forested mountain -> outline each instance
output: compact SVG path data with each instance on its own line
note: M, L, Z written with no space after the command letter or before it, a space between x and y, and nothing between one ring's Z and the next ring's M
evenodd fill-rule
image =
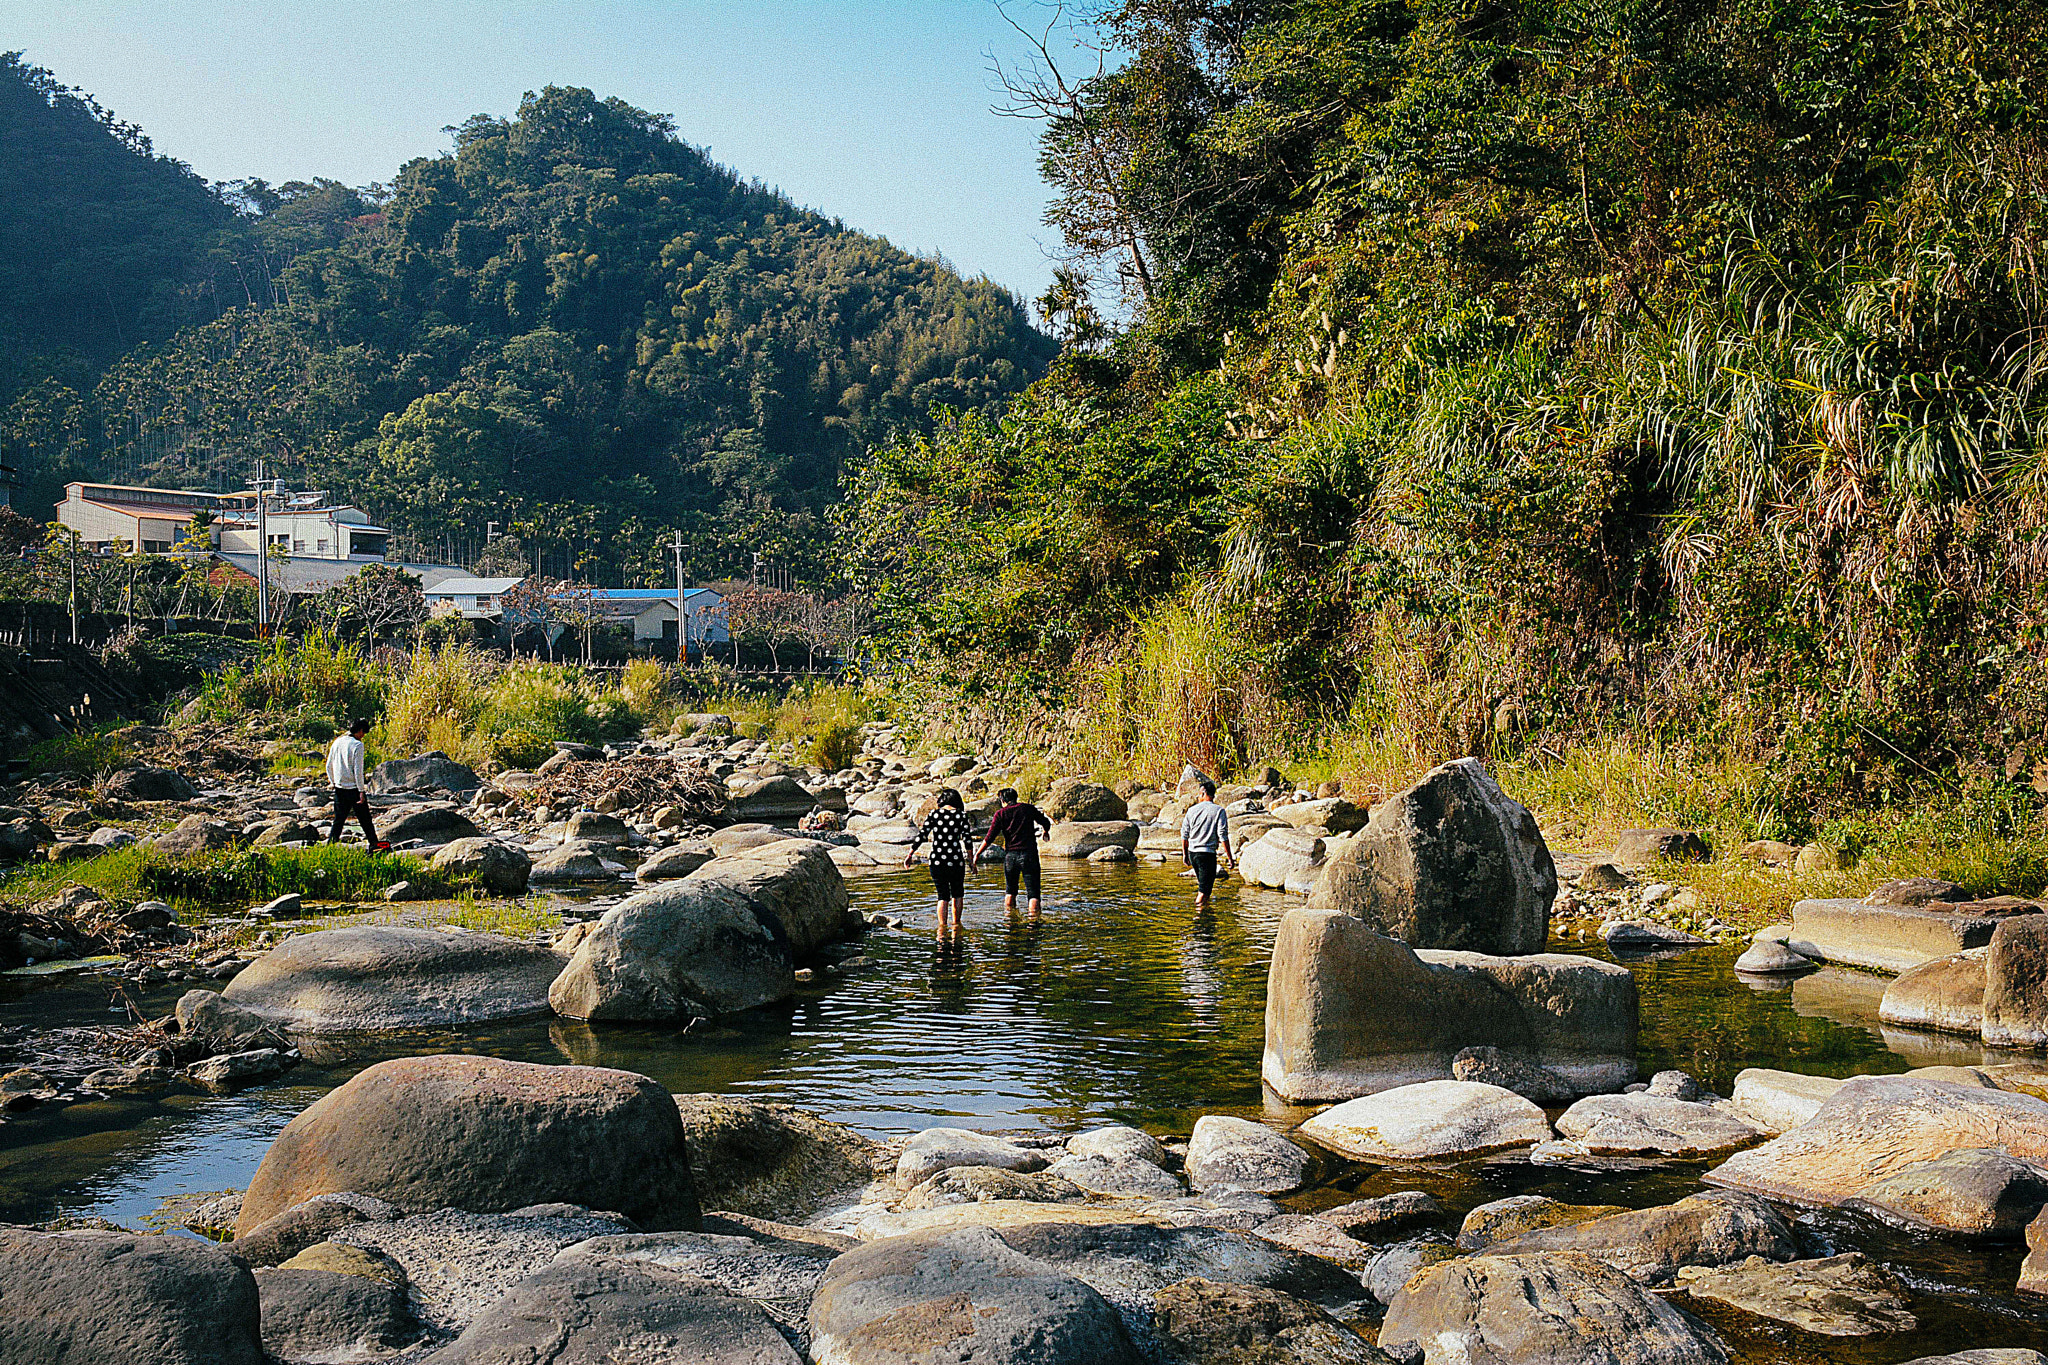
M126 169L103 177L107 244L67 257L65 279L100 288L129 237L156 244L158 254L123 280L133 294L170 298L198 321L137 348L81 307L16 371L0 435L30 484L23 503L48 502L66 476L236 487L256 468L358 498L422 554L481 541L487 519L516 528L555 571L614 581L667 577L669 533L681 529L695 574L742 571L756 552L807 577L829 574L827 514L846 458L897 433L926 429L932 405L987 410L1043 372L1054 350L1002 288L903 252L740 179L679 139L668 120L582 90L551 88L527 97L514 119L475 116L456 130L452 153L407 164L388 187L248 182L209 191L177 166L150 160L141 137L17 60L5 72L8 156L54 166L61 136ZM55 223L67 203L60 176L0 185L4 222ZM92 358L121 353L100 375L57 348ZM27 307L44 297L31 282L15 291ZM122 194L147 173L149 194Z
M1110 70L1075 87L1044 75L1017 88L1047 119L1042 156L1077 263L1048 300L1076 346L1005 416L968 415L863 465L852 524L885 631L971 692L1009 706L1079 707L1104 753L1190 752L1227 766L1323 729L1417 755L1528 753L1603 734L1752 753L1772 763L1791 829L1832 796L2026 772L2045 736L2044 585L2047 166L2037 104L2048 83L2048 10L2020 3L1702 0L1129 0L1102 20ZM1135 322L1105 338L1086 286L1113 277Z

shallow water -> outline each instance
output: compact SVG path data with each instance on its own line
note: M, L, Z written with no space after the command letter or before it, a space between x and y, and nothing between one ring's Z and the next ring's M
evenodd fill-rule
M379 1059L411 1053L458 1051L619 1067L649 1075L674 1092L725 1091L791 1102L884 1137L934 1125L1067 1131L1114 1121L1184 1137L1200 1113L1230 1112L1286 1125L1306 1114L1267 1101L1258 1082L1266 966L1278 918L1296 898L1225 884L1211 913L1197 917L1178 868L1048 864L1044 915L1037 925L1004 915L999 878L981 872L969 890L966 940L950 950L934 944L924 872L871 875L852 883L858 907L906 916L923 929L869 933L856 963L802 988L794 1004L697 1032L542 1020L466 1032L317 1046L285 1084L229 1096L88 1102L0 1123L0 1222L95 1214L132 1225L170 1195L243 1188L275 1134L313 1099ZM1875 1017L1884 979L1833 968L1779 987L1749 987L1729 972L1734 948L1707 948L1660 960L1629 959L1641 985L1643 1073L1679 1066L1724 1095L1738 1070L1759 1065L1838 1076L1984 1059L1985 1050L1958 1041L1879 1028ZM1731 1315L1715 1318L1752 1360L1902 1361L1928 1352L1986 1345L2048 1346L2048 1314L2013 1293L2019 1250L1975 1250L1915 1239L1832 1213L1801 1220L1813 1253L1862 1248L1908 1276L1922 1330L1854 1343L1752 1332ZM1431 1188L1456 1211L1509 1193L1542 1192L1572 1201L1645 1205L1694 1193L1703 1164L1580 1171L1498 1159L1438 1170L1352 1168L1293 1202L1306 1210L1400 1188ZM0 1026L117 1023L105 981L12 979L0 983ZM168 983L140 1000L149 1015L165 1013L190 983ZM1553 948L1609 957L1604 948L1565 943Z

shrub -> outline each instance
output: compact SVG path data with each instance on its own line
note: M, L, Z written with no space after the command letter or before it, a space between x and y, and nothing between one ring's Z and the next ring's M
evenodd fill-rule
M860 725L848 720L833 720L820 727L812 743L810 756L813 763L829 772L849 768L859 755L861 738Z
M131 755L125 744L113 736L95 731L84 734L58 736L32 746L23 757L31 772L93 777L106 773L129 762Z

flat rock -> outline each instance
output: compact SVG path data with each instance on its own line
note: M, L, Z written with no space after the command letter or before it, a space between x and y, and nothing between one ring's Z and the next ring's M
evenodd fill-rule
M1264 1124L1225 1115L1205 1115L1196 1121L1183 1167L1194 1190L1240 1189L1265 1194L1285 1193L1303 1186L1315 1162L1310 1153Z
M895 1177L898 1188L908 1191L939 1171L956 1166L985 1166L1028 1172L1046 1169L1049 1160L1043 1152L1019 1146L1003 1139L964 1129L937 1125L913 1136L905 1145L899 1157Z
M1252 1229L1257 1235L1284 1247L1332 1262L1355 1272L1365 1270L1378 1256L1380 1248L1347 1234L1329 1222L1314 1216L1288 1213L1265 1221Z
M210 990L192 990L182 995L172 1011L177 1033L203 1047L210 1053L236 1053L263 1047L285 1049L291 1044L272 1022Z
M724 1291L760 1304L788 1333L800 1337L806 1332L809 1304L830 1263L843 1249L753 1232L741 1235L706 1232L602 1235L564 1249L556 1258L557 1265L594 1261L646 1264L703 1279Z
M1436 1198L1423 1191L1402 1191L1388 1195L1353 1201L1317 1212L1314 1216L1356 1238L1375 1239L1418 1222L1440 1219L1446 1211Z
M271 1144L246 1191L236 1230L249 1229L319 1193L350 1191L370 1194L412 1212L451 1208L490 1213L555 1201L618 1211L651 1231L693 1226L698 1216L677 1108L672 1096L644 1076L603 1068L543 1065L466 1055L397 1058L371 1066L297 1115Z
M1734 1155L1706 1175L1707 1181L1790 1203L1836 1207L1862 1197L1873 1186L1909 1166L1970 1149L1999 1148L2013 1159L2048 1166L2048 1103L2029 1095L1898 1076L1859 1076L1848 1079L1808 1122L1761 1146ZM1949 1230L1967 1235L1973 1230L1967 1226Z
M249 1267L215 1245L189 1237L145 1236L90 1228L51 1233L0 1225L0 1360L16 1365L268 1365L259 1330L259 1298Z
M2048 1365L2048 1356L2027 1348L1986 1348L1938 1356L1919 1357L1903 1365Z
M530 864L529 881L535 884L556 884L582 882L605 882L615 880L624 868L624 864L615 864L588 847L575 846L560 848L544 854Z
M1989 944L1999 920L1986 916L1952 912L1952 907L1937 905L1914 907L1879 905L1851 899L1802 900L1794 905L1792 941L1819 954L1826 961L1896 974L1930 961Z
M1809 1121L1843 1085L1842 1079L1752 1067L1738 1073L1727 1105L1736 1115L1771 1136L1781 1135Z
M1396 1357L1433 1365L1719 1365L1729 1362L1729 1352L1706 1326L1658 1298L1618 1270L1581 1255L1474 1255L1425 1268L1394 1294L1379 1334L1379 1345Z
M1640 919L1603 921L1599 929L1600 938L1612 949L1619 952L1656 950L1704 946L1709 941L1690 933L1652 920Z
M326 1241L336 1230L354 1223L389 1219L400 1215L398 1210L385 1202L350 1193L318 1195L276 1214L236 1235L230 1249L255 1267L278 1266L313 1245Z
M1156 1299L1154 1334L1175 1365L1391 1365L1391 1359L1321 1307L1280 1291L1190 1277L1159 1292Z
M1592 1096L1574 1103L1557 1120L1558 1133L1595 1155L1647 1155L1669 1157L1708 1156L1735 1150L1759 1141L1767 1135L1723 1101L1692 1101L1646 1093Z
M1418 783L1377 805L1359 833L1329 854L1309 900L1311 909L1336 910L1359 918L1367 926L1412 946L1508 955L1537 953L1543 947L1557 884L1555 866L1532 814L1502 792L1477 758L1463 758L1431 770ZM1292 823L1296 805L1278 812Z
M188 1066L182 1074L189 1082L214 1094L227 1094L277 1077L296 1062L296 1058L271 1047L214 1056Z
M702 1206L758 1217L802 1220L836 1205L854 1202L852 1196L875 1178L883 1147L855 1130L793 1106L730 1095L676 1095L694 1188Z
M395 1263L404 1273L418 1317L443 1334L463 1331L514 1285L548 1268L562 1250L591 1238L618 1235L630 1230L619 1216L554 1205L497 1214L479 1214L452 1209L346 1226L332 1234L333 1243L368 1251Z
M911 1212L960 1204L999 1201L1024 1201L1053 1204L1086 1202L1089 1194L1078 1185L1047 1171L1028 1173L992 1167L950 1167L935 1174L908 1192L897 1206L900 1211Z
M1098 1292L1080 1280L1012 1248L988 1228L962 1228L893 1238L859 1247L834 1261L809 1310L813 1357L818 1365L908 1365L942 1361L976 1365L1136 1365L1139 1358L1119 1317Z
M1278 1095L1294 1103L1341 1100L1418 1082L1450 1078L1455 1057L1469 1047L1490 1047L1543 1067L1581 1094L1617 1089L1635 1079L1638 1020L1636 978L1627 968L1579 955L1539 954L1511 957L1436 950L1417 951L1375 932L1358 918L1332 910L1298 909L1282 915L1269 970L1262 1078Z
M1792 1260L1798 1253L1791 1228L1760 1199L1725 1189L1683 1199L1671 1205L1609 1214L1604 1217L1534 1229L1509 1240L1498 1240L1486 1249L1492 1255L1568 1252L1590 1256L1647 1285L1667 1285L1681 1266L1722 1265L1759 1255L1773 1261Z
M1831 1336L1861 1336L1912 1330L1918 1325L1895 1279L1860 1253L1853 1252L1828 1258L1781 1264L1760 1256L1720 1267L1684 1267L1677 1272L1676 1284L1694 1298L1713 1301L1812 1333Z
M490 935L397 926L364 925L292 935L237 974L222 993L225 999L293 1032L311 1034L457 1026L545 1014L549 989L564 960L545 947Z
M1476 1252L1514 1240L1522 1235L1551 1227L1583 1223L1630 1211L1620 1206L1570 1204L1542 1195L1529 1194L1509 1197L1479 1205L1468 1212L1461 1225L1456 1241L1459 1251Z
M450 1345L432 1357L436 1365L615 1365L619 1362L716 1362L720 1365L802 1365L802 1360L761 1306L695 1276L644 1263L582 1260L550 1266L513 1286Z
M1280 889L1285 887L1290 879L1299 876L1317 877L1327 849L1322 838L1287 826L1268 832L1242 848L1238 860L1238 875L1248 884Z
M1549 1139L1553 1135L1540 1107L1500 1087L1448 1079L1409 1085L1352 1100L1318 1113L1302 1125L1301 1132L1327 1148L1357 1159L1422 1159L1471 1154L1529 1145Z
M1878 1012L1881 1023L1975 1036L1982 1035L1987 975L1986 960L1991 950L1989 946L1931 960L1900 974L1886 989Z

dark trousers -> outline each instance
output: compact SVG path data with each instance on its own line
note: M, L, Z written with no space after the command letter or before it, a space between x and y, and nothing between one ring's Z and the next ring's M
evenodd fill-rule
M1190 851L1187 856L1188 864L1195 871L1199 893L1204 897L1211 894L1218 872L1218 853L1214 850L1206 851Z
M336 788L333 818L329 838L329 843L338 843L347 820L352 812L358 817L368 842L374 848L378 840L367 799L359 789Z

